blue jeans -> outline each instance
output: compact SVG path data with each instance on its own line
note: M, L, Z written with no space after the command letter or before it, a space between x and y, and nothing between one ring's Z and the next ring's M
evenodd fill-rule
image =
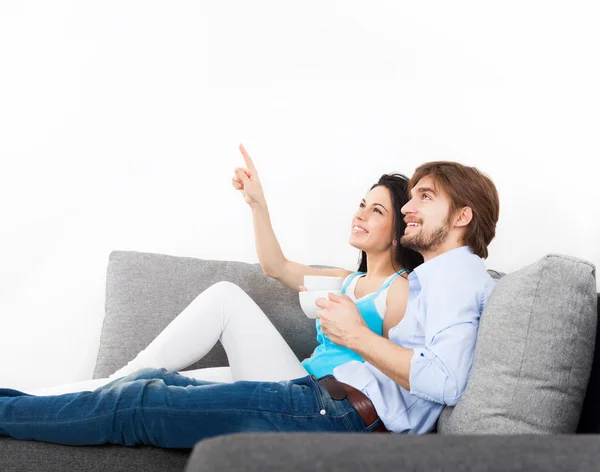
M283 432L306 431L352 432L369 431L377 427L380 420L371 425L366 425L348 400L333 400L315 377L309 376L289 381L275 382L257 382L241 381L230 384L195 380L165 369L145 368L90 392L79 392L53 396L35 396L10 389L0 389L0 434L23 440L33 440L72 445L87 445L112 443L130 446L144 444L168 448L192 448L196 442L207 437L238 432Z

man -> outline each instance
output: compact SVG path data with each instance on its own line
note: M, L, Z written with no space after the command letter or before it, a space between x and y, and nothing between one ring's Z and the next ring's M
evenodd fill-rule
M411 200L401 209L408 226L400 243L421 252L425 262L409 275L410 288L404 319L388 333L389 340L377 335L367 328L354 303L346 296L331 296L317 301L323 332L334 342L358 352L366 362L350 362L334 368L334 375L317 379L311 376L283 382L239 382L224 384L195 380L164 369L144 369L112 382L92 392L79 392L55 396L31 396L12 389L0 389L0 435L72 445L100 444L109 442L127 445L146 444L170 448L191 448L201 438L237 432L296 431L390 431L398 433L426 433L433 428L444 405L455 405L464 391L472 361L480 315L496 282L487 274L482 260L494 235L499 213L498 195L493 182L476 169L450 162L434 162L419 166L409 184Z

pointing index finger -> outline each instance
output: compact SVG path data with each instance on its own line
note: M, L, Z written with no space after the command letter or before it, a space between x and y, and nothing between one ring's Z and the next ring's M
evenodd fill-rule
M246 164L246 167L253 172L256 172L256 169L250 156L242 144L239 144L239 149L243 157Z

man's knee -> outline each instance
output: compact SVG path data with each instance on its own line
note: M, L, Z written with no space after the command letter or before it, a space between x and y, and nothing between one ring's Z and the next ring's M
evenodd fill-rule
M138 380L160 378L169 371L165 368L145 367L129 374L120 380L127 382Z

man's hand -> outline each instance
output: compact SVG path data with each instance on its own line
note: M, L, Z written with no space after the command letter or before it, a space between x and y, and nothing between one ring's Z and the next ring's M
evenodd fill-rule
M410 364L414 353L413 349L408 349L394 343L370 330L366 324L354 302L347 296L337 296L330 293L327 298L317 298L316 305L323 309L317 312L317 316L320 320L323 332L334 343L347 347L362 356L364 360L370 363L405 389L410 391Z
M368 328L358 309L354 303L348 296L344 295L339 296L329 293L327 298L317 298L316 305L323 309L317 312L317 316L320 320L322 329L324 333L332 342L352 349L352 346L357 344L360 337L364 330Z

